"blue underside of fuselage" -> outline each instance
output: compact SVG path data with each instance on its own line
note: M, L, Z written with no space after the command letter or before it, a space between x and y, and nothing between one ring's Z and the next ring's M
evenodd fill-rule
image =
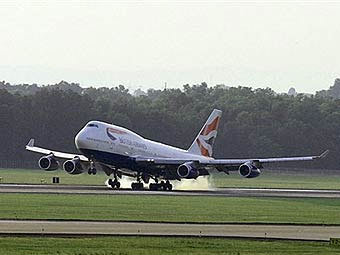
M114 166L120 168L127 168L133 170L137 167L136 163L134 159L128 156L107 152L97 150L85 149L79 149L85 156L96 161L106 164Z

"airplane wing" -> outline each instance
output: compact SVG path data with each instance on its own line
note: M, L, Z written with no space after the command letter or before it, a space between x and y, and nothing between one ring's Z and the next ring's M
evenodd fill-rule
M30 140L26 146L26 150L42 154L47 155L53 154L55 157L59 158L68 159L72 159L76 157L79 157L80 160L85 162L89 161L88 158L83 155L74 154L61 152L51 150L34 146L34 139L30 139Z
M137 163L159 165L179 165L188 162L193 162L197 163L202 166L232 166L239 165L243 164L247 162L268 163L288 162L301 161L310 161L320 159L325 157L329 152L329 150L327 150L318 156L312 156L292 157L270 158L259 158L237 159L215 159L211 158L203 159L187 159L183 158L183 159L177 158L179 159L173 158L152 158L136 157L135 160Z

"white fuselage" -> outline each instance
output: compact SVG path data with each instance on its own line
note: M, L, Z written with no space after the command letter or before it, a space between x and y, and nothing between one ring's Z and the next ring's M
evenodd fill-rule
M139 156L144 157L151 157L187 159L207 159L207 157L199 155L191 154L185 150L146 139L131 131L125 128L98 121L91 121L75 136L75 145L79 151L87 150L107 153L124 156L133 157Z

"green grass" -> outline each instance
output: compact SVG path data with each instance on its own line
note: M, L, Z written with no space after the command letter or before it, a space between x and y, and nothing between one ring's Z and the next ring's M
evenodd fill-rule
M245 223L249 222L268 223L292 223L307 224L311 223L324 224L340 224L340 199L302 198L248 198L226 197L160 196L108 195L82 195L30 194L0 194L1 205L0 210L0 218L5 219L67 219L90 220L111 220L144 221L187 222L240 222Z
M213 176L213 181L216 187L237 187L260 188L281 188L304 189L340 189L340 170L338 174L333 172L327 175L322 173L312 173L312 174L297 172L282 173L282 172L269 171L263 170L263 174L258 177L253 179L241 178L237 173L233 173L228 176L222 175L220 174Z
M265 241L243 240L228 239L208 238L183 238L137 237L107 237L85 238L57 238L45 237L41 238L35 237L31 238L27 237L0 237L0 254L5 255L35 255L48 254L91 255L110 255L114 254L127 255L131 254L135 255L140 254L198 254L202 255L217 254L234 255L259 254L263 255L268 254L283 254L287 255L292 254L320 254L324 255L340 253L340 248L331 246L325 242L276 241Z
M314 171L310 174L305 172L304 173L298 172L294 173L290 172L282 172L270 170L264 170L262 175L256 178L250 179L240 177L236 172L231 173L231 175L219 174L215 174L210 177L210 182L214 184L215 187L236 187L259 188L290 188L313 189L340 189L340 173L332 172L327 174ZM45 171L37 169L33 170L25 169L0 169L0 176L2 179L1 183L25 183L38 184L43 183L51 183L52 177L56 176L60 177L61 184L97 185L103 185L108 178L103 172L99 172L96 176L86 174L86 173L78 175L68 175L64 170L50 171Z
M0 177L2 177L2 183L18 183L39 184L44 183L51 184L53 176L59 176L62 184L68 184L91 185L103 185L108 178L103 172L100 172L93 176L93 175L90 176L86 173L78 175L71 175L60 169L55 171L46 171L38 169L0 169Z

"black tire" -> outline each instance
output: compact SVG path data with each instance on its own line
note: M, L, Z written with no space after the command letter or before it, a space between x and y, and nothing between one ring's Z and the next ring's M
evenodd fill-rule
M116 185L115 185L118 190L120 187L120 182L116 182Z
M95 175L96 175L97 171L96 168L93 168L92 170L92 174Z
M161 181L158 185L158 190L160 190L165 191L166 189L166 185L164 181Z
M172 189L172 185L168 179L165 183L164 191L165 190L171 191Z
M136 183L132 183L131 186L132 190L142 190L143 188L143 183L142 183L134 182Z

